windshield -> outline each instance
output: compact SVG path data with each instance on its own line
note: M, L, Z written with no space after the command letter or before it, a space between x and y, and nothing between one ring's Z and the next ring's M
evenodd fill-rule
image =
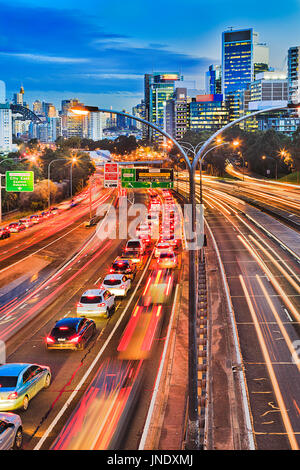
M140 243L137 241L129 241L127 244L127 248L140 248Z
M113 269L116 270L122 271L127 269L130 268L129 264L124 262L115 262L117 263L113 263Z
M80 302L86 304L96 304L101 302L102 301L102 297L100 296L82 296Z
M173 253L161 253L160 256L161 259L169 258L173 258L174 257Z
M51 335L56 339L61 337L68 338L75 335L76 333L76 329L71 327L63 326L59 327L55 327L52 331Z
M121 280L117 279L106 279L108 280L104 280L103 284L109 286L113 286L121 284Z
M2 387L3 388L15 388L17 384L18 377L12 376L0 376L0 391Z

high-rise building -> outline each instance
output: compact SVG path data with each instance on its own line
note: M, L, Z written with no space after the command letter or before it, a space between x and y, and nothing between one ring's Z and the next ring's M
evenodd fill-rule
M195 98L189 103L189 128L193 130L202 130L214 132L219 129L223 127L228 121L228 111L226 106L223 100L223 95L219 94L217 95L213 95L199 95Z
M296 46L298 47L293 47L289 48L288 53L288 99L289 103L294 104L300 104L300 46ZM300 111L293 113L300 115Z
M146 120L147 120L164 130L166 129L166 102L171 99L175 90L175 82L182 78L179 73L166 73L156 72L151 74L145 74L145 79L144 83L145 89L145 106ZM153 141L160 142L164 139L160 133L153 130L148 127L146 131L146 135L143 137Z
M181 140L184 136L188 128L188 123L189 113L188 102L190 101L187 95L187 88L177 88L176 89L171 99L167 101L166 108L166 129L167 133L173 136L177 140Z
M5 82L1 80L0 81L0 103L3 104L6 102L6 89Z
M221 94L222 92L222 70L221 65L210 65L209 68L208 72L206 72L205 80L205 90L206 94Z
M244 90L250 82L254 81L257 72L268 70L269 64L269 48L264 44L259 44L259 35L251 28L243 30L227 31L222 33L222 91L225 98L230 94L235 92Z
M2 81L0 81L0 152L8 152L12 151L12 114L9 103L6 103L6 92L5 83Z
M95 141L102 140L102 126L101 113L99 112L91 112L86 116L87 120L87 138Z
M38 116L43 116L44 113L43 112L42 102L38 100L35 100L33 103L33 112Z
M22 107L25 103L24 102L24 89L22 85L19 93L15 93L13 96L13 103L16 105L22 105Z
M239 117L240 113L239 103L240 101L240 93L247 89L250 83L254 81L257 73L268 70L269 68L269 48L264 44L259 44L259 35L251 28L242 30L228 31L222 33L222 90L229 112L229 118L231 121Z
M141 102L132 108L132 115L138 117L142 119L145 119L145 101L143 100L141 100ZM145 127L142 123L138 121L134 121L133 124L137 129L141 130Z

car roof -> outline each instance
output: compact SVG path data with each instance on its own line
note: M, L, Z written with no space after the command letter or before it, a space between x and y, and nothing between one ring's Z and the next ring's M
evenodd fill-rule
M28 367L35 364L25 363L5 363L7 364L2 364L0 367L0 375L10 376L14 376L18 375L24 370Z
M65 326L72 327L76 327L82 320L81 318L77 317L67 317L61 319L56 322L55 327Z
M97 296L101 294L106 290L103 289L90 289L86 291L81 295L84 296Z
M122 279L124 276L124 274L118 274L114 273L116 274L109 274L105 276L104 280L107 279Z
M117 257L114 261L114 263L127 261L129 264L132 260L125 258L118 256L120 257Z
M131 239L127 241L127 245L129 242L138 242L142 243L140 239L136 238L132 239Z

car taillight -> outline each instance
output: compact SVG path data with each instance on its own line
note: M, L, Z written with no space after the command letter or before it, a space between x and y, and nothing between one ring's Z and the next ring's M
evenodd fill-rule
M121 289L125 289L125 285L121 285L120 287Z
M103 302L97 305L99 307L104 307L106 305L105 302Z
M109 272L112 273L114 272L114 269L112 267Z
M18 398L18 394L17 392L13 392L9 394L7 398L10 399L14 399Z
M80 337L79 336L75 336L71 338L70 339L69 341L73 343L77 343L79 341Z
M77 304L77 307L83 307L83 306L79 301Z
M49 345L49 343L54 343L54 339L52 337L48 336L46 337L46 341Z

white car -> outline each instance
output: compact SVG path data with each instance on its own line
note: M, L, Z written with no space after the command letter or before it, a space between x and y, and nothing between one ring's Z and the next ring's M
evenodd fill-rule
M177 265L177 258L174 252L161 252L157 260L158 266L161 268L175 268Z
M108 274L104 279L102 283L101 288L107 290L112 294L117 297L125 297L131 287L131 281L126 275L120 274Z
M134 252L138 252L140 256L141 255L144 255L145 250L145 246L144 242L140 239L131 239L127 241L124 251L126 253Z
M108 319L112 314L115 309L115 297L108 290L104 289L90 289L83 293L80 300L77 304L77 316L82 317L86 317L103 316Z
M162 252L173 252L173 248L169 243L165 242L160 242L156 245L154 254L155 258L158 258Z
M12 413L0 413L0 450L10 450L12 449L17 450L22 448L23 436L22 426L22 422L20 416L16 414Z

